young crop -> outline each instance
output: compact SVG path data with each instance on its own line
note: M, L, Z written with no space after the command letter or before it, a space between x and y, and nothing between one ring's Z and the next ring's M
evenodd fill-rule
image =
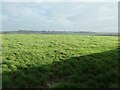
M3 85L3 88L22 88L20 87L27 88L80 88L98 88L103 87L108 88L112 87L113 88L117 88L118 86L117 82L118 74L118 65L118 38L115 36L89 36L83 35L85 36L79 35L42 35L28 34L30 35L24 34L2 34L2 71L3 77L2 81Z

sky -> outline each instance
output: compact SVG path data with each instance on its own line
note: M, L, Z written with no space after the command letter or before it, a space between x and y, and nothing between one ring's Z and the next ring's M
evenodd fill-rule
M117 32L118 30L118 3L116 2L2 2L2 13L0 13L0 20L2 20L2 30L5 31L14 31L22 29L23 30L37 30L35 31L42 30L46 30L53 31L57 30L62 31L83 31L102 32Z

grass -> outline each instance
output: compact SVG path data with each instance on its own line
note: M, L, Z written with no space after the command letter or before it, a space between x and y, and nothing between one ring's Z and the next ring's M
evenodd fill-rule
M3 77L2 81L3 85L3 88L22 88L20 87L29 88L82 88L98 88L102 87L109 88L117 88L118 86L118 53L118 37L116 36L98 36L66 35L41 35L29 34L31 35L25 34L2 34L2 71Z

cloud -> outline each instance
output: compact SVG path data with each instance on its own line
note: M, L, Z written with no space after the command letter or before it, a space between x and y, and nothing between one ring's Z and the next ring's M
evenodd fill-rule
M120 0L1 0L4 2L118 2Z
M86 3L82 2L76 3L69 3L71 2L65 3L53 3L49 2L45 3L46 2L36 3L24 3L26 2L17 3L13 2L15 3L4 2L3 5L3 12L2 16L4 16L3 23L3 29L6 30L15 30L24 29L45 30L79 30L98 31L117 31L117 8L117 4L115 3Z

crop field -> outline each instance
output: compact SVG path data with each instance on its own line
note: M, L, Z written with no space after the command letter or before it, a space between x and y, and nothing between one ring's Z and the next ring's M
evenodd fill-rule
M57 35L37 34L1 34L2 38L2 87L5 88L102 88L117 88L118 86L118 37L116 36L99 36L77 35Z

